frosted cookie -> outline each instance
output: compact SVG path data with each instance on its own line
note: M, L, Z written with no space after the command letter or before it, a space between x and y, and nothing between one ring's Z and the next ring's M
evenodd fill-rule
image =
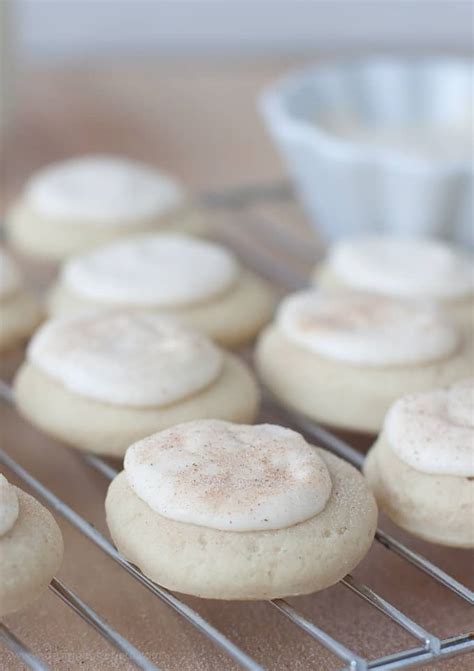
M391 403L402 395L449 384L462 377L473 367L474 341L459 329L431 302L397 299L385 296L345 290L311 290L297 293L285 299L278 310L275 322L263 332L257 345L256 363L264 383L284 403L313 419L339 428L368 432L377 432Z
M0 475L0 617L24 608L37 598L46 588L61 565L63 553L63 544L61 532L52 515L32 497L8 482L4 476Z
M330 250L327 258L314 272L314 282L322 288L345 288L380 293L395 297L406 298L432 299L441 302L443 307L458 323L474 326L474 257L439 240L431 238L415 238L384 235L367 235L343 240L335 244Z
M27 359L14 380L14 392L19 411L35 425L54 437L80 449L117 457L122 455L131 443L154 432L187 420L214 417L240 422L252 421L256 414L259 397L257 386L252 374L237 358L221 350L202 334L189 330L170 318L139 311L133 312L116 311L105 313L91 313L72 318L60 318L46 323L33 338L27 350Z
M24 287L19 269L5 250L0 247L0 353L21 343L29 337L40 321L41 313L37 303Z
M151 167L139 162L112 156L91 155L67 160L44 168L34 175L27 183L22 194L7 215L6 224L7 233L12 244L17 250L33 257L49 261L57 261L113 240L142 232L169 230L199 234L205 231L206 225L202 214L188 204L188 198L181 186L172 179Z
M334 584L356 566L369 550L376 529L377 509L374 499L363 477L351 465L323 450L308 444L300 434L285 428L271 425L245 426L214 420L202 420L182 424L151 436L131 446L125 456L124 469L110 485L106 500L107 522L113 539L120 552L154 581L170 589L206 598L223 599L267 599L314 592Z
M144 235L117 242L70 259L63 265L59 280L49 294L48 304L51 315L76 314L88 308L106 309L121 307L131 309L136 308L171 314L190 327L206 334L224 346L240 346L252 340L264 324L270 319L274 304L273 295L265 283L252 273L240 267L238 261L230 251L216 244L188 236L173 234Z
M385 419L383 431L369 453L365 463L364 471L380 505L395 523L423 539L444 545L459 547L474 547L474 377L443 389L405 396L393 404Z

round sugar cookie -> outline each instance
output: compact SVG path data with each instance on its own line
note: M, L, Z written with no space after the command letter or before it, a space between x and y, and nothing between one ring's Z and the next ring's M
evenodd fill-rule
M114 240L143 232L162 231L174 231L195 235L206 234L209 229L209 216L200 208L192 204L180 185L168 176L145 164L125 158L110 156L92 155L70 159L44 168L30 178L20 196L6 215L6 230L10 243L19 252L43 261L58 262L70 256Z
M242 268L232 253L220 245L188 236L172 234L134 236L127 240L116 242L71 259L63 265L59 279L52 288L47 299L48 309L51 315L74 315L91 308L102 310L114 308L141 309L170 314L189 327L204 333L225 347L239 347L247 344L270 319L274 306L274 296L269 286L257 276Z
M430 303L397 299L358 292L317 290L296 294L283 302L274 323L263 331L257 344L255 358L258 371L263 382L282 403L317 421L338 428L370 433L378 432L388 409L393 401L405 394L447 385L465 376L474 359L474 342L469 332L461 329Z
M0 474L0 616L5 616L24 608L40 596L60 567L63 554L63 544L61 532L52 515L31 496L10 484ZM12 506L16 506L16 516L12 511Z
M132 446L126 454L125 469L110 485L106 500L107 522L113 539L120 552L154 581L170 589L205 598L246 600L276 598L314 592L334 584L358 564L370 548L376 528L377 507L363 477L349 464L322 449L308 445L300 435L287 429L267 425L242 427L236 431L230 423L198 421L180 425Z
M148 313L118 311L64 318L47 322L31 342L27 356L14 381L14 394L19 411L36 426L59 440L83 450L120 457L131 443L149 434L180 422L203 417L217 417L237 422L253 421L258 408L259 392L253 375L239 359L222 351L203 335L191 331L169 318Z
M464 251L453 247L444 241L427 237L410 237L387 235L362 235L341 240L333 245L326 258L314 271L313 283L322 288L342 288L369 291L399 297L432 299L440 302L448 314L459 324L474 328L474 259Z
M474 548L474 378L446 388L403 397L392 406L384 424L384 430L369 452L364 467L364 472L380 506L394 522L411 533L428 541L448 546Z

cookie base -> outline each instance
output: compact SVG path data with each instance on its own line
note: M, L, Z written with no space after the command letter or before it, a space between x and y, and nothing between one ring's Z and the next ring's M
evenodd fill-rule
M338 428L368 433L377 433L382 426L384 417L392 403L403 395L443 387L466 377L474 359L474 339L465 333L459 349L447 358L418 365L382 367L355 365L323 357L291 342L273 325L265 330L257 343L256 364L262 380L271 392L286 405L321 423Z
M297 525L277 530L241 532L223 531L175 521L159 515L137 496L129 486L124 472L120 473L110 485L106 500L107 523L113 539L120 552L154 581L172 590L205 598L237 600L272 599L315 592L335 584L358 564L369 550L374 536L377 519L377 508L373 497L363 477L348 463L316 447L324 460L330 472L333 488L330 498L324 510L318 515Z
M36 212L24 201L20 200L12 206L5 219L5 230L11 246L20 253L47 262L59 262L69 257L122 238L149 232L174 232L200 236L210 234L212 214L208 214L204 209L196 205L189 204L150 220L132 222L128 224L118 226L50 219Z
M461 477L429 474L418 471L400 460L382 435L371 449L365 461L364 472L380 506L396 524L416 536L430 542L452 547L474 548L474 480Z
M456 299L448 299L439 301L448 316L459 326L474 329L474 295L468 295L468 296ZM316 268L312 277L313 284L324 289L352 289L347 285L330 269L323 263Z
M156 432L185 421L204 418L214 418L243 423L252 423L258 410L259 392L253 375L235 356L225 354L223 369L218 379L205 389L176 403L163 407L136 407L108 404L81 396L69 390L36 367L28 363L23 364L14 380L14 394L19 411L36 426L60 441L83 450L120 458L132 443Z
M230 348L242 347L252 341L258 333L271 319L275 303L275 297L269 286L252 272L244 271L231 289L205 302L178 308L157 308L152 305L139 307L148 310L171 315L189 327L207 335L222 346ZM87 309L109 309L113 307L128 309L139 308L125 304L108 304L84 299L59 283L51 289L47 301L48 311L52 316L75 315Z

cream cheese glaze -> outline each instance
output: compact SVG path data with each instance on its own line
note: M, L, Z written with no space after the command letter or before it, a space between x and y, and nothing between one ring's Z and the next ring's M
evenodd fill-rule
M374 235L343 240L335 245L329 253L327 263L330 270L345 284L351 288L383 293L396 296L417 298L452 299L461 298L474 293L474 258L450 246L445 242L428 238L415 238Z
M237 262L233 254L217 244L201 241L188 236L173 234L140 236L115 243L72 259L65 264L61 277L62 284L78 295L99 302L161 306L179 306L204 301L229 289L237 279L239 270Z
M202 390L216 380L222 370L223 354L209 339L178 324L172 318L139 311L130 312L118 311L83 314L77 317L51 320L41 327L28 346L27 355L29 361L71 391L89 398L108 403L135 406L163 406L176 402Z
M384 428L386 437L391 448L401 460L413 468L424 473L465 477L474 477L474 377L446 388L407 396L400 399L392 406L386 418Z
M91 155L64 161L45 168L32 177L26 187L26 200L33 210L43 216L59 219L71 224L89 222L103 225L118 226L146 220L167 212L180 204L184 199L184 194L180 186L167 176L152 168L139 162L112 156Z
M234 424L217 420L199 420L178 425L137 442L127 450L124 463L127 480L136 495L162 516L178 521L221 530L244 532L248 531L278 529L294 525L315 516L323 510L330 496L332 485L327 467L315 449L307 443L300 434L280 426L266 425L252 426Z
M14 488L1 473L0 476L0 537L6 534L12 529L19 515L19 506L18 497Z
M21 277L16 265L6 251L0 247L0 299L5 298L16 292L21 286Z
M322 356L350 363L382 366L415 364L442 358L452 353L459 345L459 336L455 328L432 303L424 301L411 301L362 292L339 290L324 291L310 290L291 295L282 302L277 314L277 326L289 340Z

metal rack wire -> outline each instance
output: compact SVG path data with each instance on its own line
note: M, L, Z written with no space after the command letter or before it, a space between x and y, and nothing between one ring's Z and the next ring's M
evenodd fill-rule
M370 669L403 669L474 650L474 634L464 633L448 638L440 638L424 628L365 584L348 574L341 582L343 586L407 632L417 641L417 646L375 659L366 659L337 640L282 599L270 600L269 605L290 622L337 656L348 670L363 671ZM55 512L64 518L138 582L186 620L243 668L252 671L262 671L265 667L255 661L243 650L197 612L168 590L154 583L121 556L107 538L19 464L5 450L0 450L0 462L10 470ZM289 199L289 191L286 185L263 187L254 186L247 189L206 195L202 201L208 206L238 211L252 229L266 236L271 229L274 243L302 257L308 256L308 250L296 239L280 228L272 227L272 221L248 212L246 207L256 200ZM115 648L126 655L139 668L149 671L159 668L61 582L55 578L50 585L51 590L79 616L102 635ZM281 422L294 426L309 438L360 468L364 455L330 432L297 413L282 408L265 392L264 406L273 412L277 411ZM304 284L304 277L297 271L275 265L263 249L241 239L235 232L227 232L224 240L239 252L245 263L285 290L293 289ZM376 535L376 541L469 604L474 605L474 593L439 567L378 528ZM38 671L49 668L5 626L0 624L0 640L31 669ZM103 459L89 455L83 455L83 460L109 482L118 472ZM11 389L4 383L0 383L0 395L3 401L13 405Z

